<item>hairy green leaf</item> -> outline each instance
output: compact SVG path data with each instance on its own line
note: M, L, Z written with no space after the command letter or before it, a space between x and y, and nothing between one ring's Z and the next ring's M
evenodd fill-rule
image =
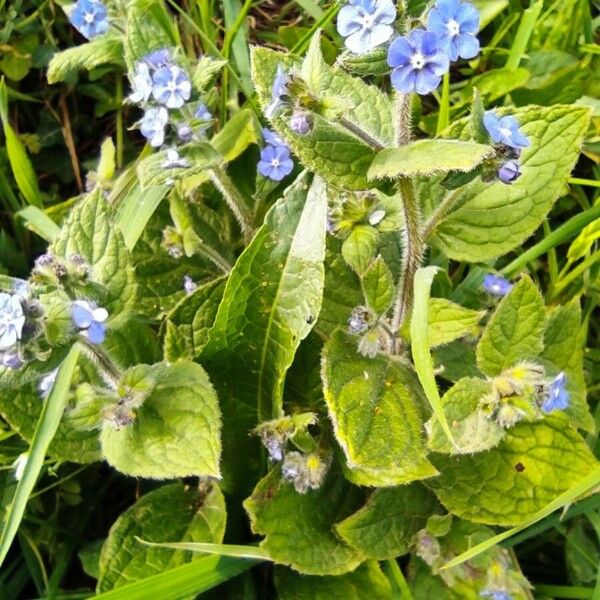
M343 242L341 251L344 259L351 268L360 275L364 273L375 256L379 241L379 234L376 228L369 225L359 225L354 227L347 239Z
M435 510L438 504L435 498L426 488L418 484L376 490L361 509L336 525L336 530L343 540L369 558L377 560L391 559L407 553L411 548L415 534L425 526L427 519Z
M393 277L383 258L380 255L366 270L361 280L362 287L368 307L375 313L379 315L384 315L391 306L394 297L395 289Z
M154 542L179 541L221 543L224 534L226 517L224 497L216 485L204 495L195 487L178 482L165 485L146 494L127 510L121 514L111 528L101 551L97 593L104 592L184 564L198 557L191 552L154 547L140 543L135 537Z
M323 356L322 378L324 383L324 393L336 438L344 453L348 467L355 477L351 480L364 485L379 486L394 486L435 475L436 471L427 460L422 429L422 416L425 400L414 375L400 362L391 357L382 356L372 359L359 355L355 339L337 331L326 345Z
M446 344L465 336L477 333L478 323L485 314L483 311L478 311L466 308L444 298L430 298L429 302L428 321L428 333L430 346L434 347Z
M528 423L522 422L510 429L499 445L491 450L471 456L455 457L440 454L430 458L440 472L440 476L427 481L445 507L456 515L480 523L503 525L517 525L529 518L592 471L598 464L589 448L576 431L569 426L566 416L559 414L552 414L537 422Z
M102 450L109 463L123 473L134 476L159 479L192 476L219 478L220 440L220 413L215 392L203 368L195 363L183 361L172 364L138 365L125 373L121 386L130 391L126 398L134 394L144 394L143 403L136 411L132 423L118 427L108 420L104 422L101 434Z
M486 326L477 347L477 364L481 371L487 375L492 376L499 375L502 371L520 361L537 357L543 348L543 332L546 318L543 298L539 290L528 276L524 276L502 300Z
M418 140L403 146L381 150L372 162L368 172L368 179L394 179L400 177L413 177L417 175L428 175L453 171L469 172L494 153L490 146L468 141L445 139Z
M365 559L362 555L339 539L333 531L334 523L343 518L354 509L358 495L343 478L338 468L334 466L320 488L304 494L297 493L292 484L282 480L280 469L276 467L258 483L251 497L243 503L250 517L252 529L255 533L266 536L260 545L275 562L288 565L300 573L312 575L339 575L353 570Z

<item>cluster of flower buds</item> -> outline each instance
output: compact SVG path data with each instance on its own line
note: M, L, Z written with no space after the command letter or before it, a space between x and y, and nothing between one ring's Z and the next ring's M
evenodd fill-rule
M212 124L212 117L205 104L199 101L191 101L193 92L190 77L184 68L177 61L173 50L166 48L161 48L146 55L135 65L134 72L130 74L131 92L127 99L131 103L139 104L145 111L138 125L141 133L155 149L165 144L169 124L173 132L173 142L187 143L196 138L201 138ZM164 168L188 167L185 161L179 158L177 151L173 148Z
M293 484L295 489L299 493L304 494L310 489L315 490L319 488L322 484L329 468L331 461L331 454L324 455L318 452L304 453L293 451L286 454L281 467L283 478Z

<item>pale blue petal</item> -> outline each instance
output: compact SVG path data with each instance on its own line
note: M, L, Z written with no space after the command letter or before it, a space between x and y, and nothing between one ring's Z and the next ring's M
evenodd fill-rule
M392 85L399 91L405 93L409 93L415 91L416 79L416 71L409 66L405 66L401 67L398 67L392 71L391 78Z
M454 38L453 43L456 45L459 56L464 59L470 59L475 57L478 55L480 47L479 41L475 36L464 34L460 34Z
M337 29L341 36L346 37L361 29L360 14L355 6L346 5L341 8L338 14L337 21Z
M390 67L400 67L409 64L410 59L414 52L406 37L397 37L390 45L388 52L387 62Z

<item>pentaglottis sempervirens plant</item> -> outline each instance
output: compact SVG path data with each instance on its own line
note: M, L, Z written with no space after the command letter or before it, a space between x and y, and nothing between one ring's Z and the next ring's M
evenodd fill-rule
M104 460L125 476L165 481L121 514L103 542L95 570L100 594L188 563L211 570L219 559L230 577L260 562L274 562L273 584L280 598L394 598L396 584L416 598L532 598L532 589L511 552L494 544L494 526L526 526L587 494L600 483L599 465L583 436L596 428L586 400L581 309L577 298L563 305L545 301L538 284L526 273L494 270L494 260L514 250L538 229L567 184L590 123L590 110L582 105L487 107L475 88L469 113L433 137L417 137L413 119L422 97L447 84L456 64L479 56L480 12L468 1L436 0L416 17L391 0L353 0L337 8L337 30L346 48L333 62L323 57L321 30L315 29L304 56L255 45L250 56L256 103L226 118L215 104L214 81L227 62L181 46L178 23L160 2L80 0L64 9L73 27L89 41L54 55L47 74L52 82L78 70L112 64L125 70L131 89L125 101L140 114L130 125L148 144L131 164L117 173L112 140L103 142L98 167L28 280L0 279L0 413L32 446L16 463L18 481L0 544L0 559L9 551L46 452L55 460L85 463ZM404 576L395 560L408 555Z

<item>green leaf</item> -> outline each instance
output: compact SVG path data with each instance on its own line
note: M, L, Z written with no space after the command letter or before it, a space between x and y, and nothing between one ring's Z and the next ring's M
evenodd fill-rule
M115 147L111 137L107 137L101 145L101 150L99 162L97 169L97 173L98 181L102 183L106 183L110 181L114 175L116 166L115 159Z
M143 383L152 385L149 390L144 390L145 397L141 406L136 412L133 422L118 429L112 423L105 421L101 435L103 453L110 464L123 473L133 476L159 479L191 476L212 477L219 478L220 440L220 414L216 395L204 370L199 364L184 361L172 364L138 365L125 373L121 387L135 391Z
M100 460L102 456L97 431L83 431L78 427L71 417L70 407L67 407L55 434L47 451L48 455L56 460L80 463L90 463ZM37 389L37 384L43 375L39 375L38 380L34 383L25 384L17 390L0 390L0 413L17 433L31 443L36 426L41 416L45 403L41 398ZM45 374L50 373L53 369L49 366Z
M336 525L336 530L342 539L370 559L380 560L391 559L409 552L412 546L415 534L424 527L428 518L438 506L436 499L426 488L418 484L376 490L361 509Z
M206 87L211 83L216 76L223 68L227 64L226 60L218 59L208 55L204 55L199 58L192 74L192 81L193 85L198 91L202 92L206 91Z
M520 422L508 431L505 437L496 448L471 456L455 457L440 455L430 458L442 475L427 482L447 509L456 515L480 523L511 526L519 524L532 516L595 469L598 463L589 448L576 431L569 426L567 417L561 414L552 414L540 421L531 423Z
M30 205L18 211L15 216L23 219L26 227L38 235L47 242L52 243L58 236L60 232L60 227L41 209L34 205Z
M384 48L378 48L365 54L355 54L347 50L336 59L342 67L351 73L363 76L378 75L387 75L390 70L387 60L387 50Z
M84 198L71 212L68 219L62 228L59 236L50 249L57 257L69 258L74 254L80 255L90 266L90 280L103 285L107 292L107 298L102 302L110 315L117 314L127 308L133 309L136 304L137 289L131 257L124 243L123 237L112 221L107 203L99 191L94 191Z
M220 154L207 142L192 142L177 149L180 160L187 161L188 167L167 167L167 154L170 150L164 150L154 153L141 161L137 168L137 172L142 188L157 186L170 185L174 182L188 179L200 174L211 168L219 165L222 161Z
M357 306L363 304L364 298L357 275L351 270L341 255L341 242L333 236L327 236L325 279L325 283L322 308L316 328L319 332L328 337L339 327L346 328L352 309Z
M5 138L6 150L13 175L21 193L27 202L32 205L41 209L43 206L41 195L37 183L37 177L21 140L10 124L8 118L8 102L6 86L3 79L0 82L0 119L2 123Z
M274 575L279 600L393 600L389 582L376 562L366 562L350 573L337 576L322 576L324 577L300 575L289 569L277 566Z
M203 494L195 487L179 482L162 486L146 494L120 516L113 525L103 546L100 558L100 571L97 587L98 594L131 582L143 579L189 562L195 558L192 552L153 547L140 543L136 537L155 542L174 541L207 542L221 543L224 534L226 515L223 495L216 484L207 494Z
M531 146L524 151L521 158L522 176L509 187L499 182L491 184L475 181L465 187L458 202L460 208L448 216L437 228L435 234L435 244L451 259L471 262L484 261L504 254L517 247L537 229L557 198L564 193L570 172L578 156L583 137L588 127L590 116L590 109L569 105L497 109L499 114L513 114L518 121L523 131L531 140ZM462 120L449 129L448 134L465 138L469 135L468 120Z
M55 54L50 61L47 74L48 82L52 84L64 81L73 74L82 69L91 70L102 65L109 64L120 66L124 66L123 57L123 44L121 35L108 34L99 36L86 43L75 46Z
M381 315L385 314L392 304L395 292L395 288L392 275L387 265L381 256L378 256L376 260L367 268L361 280L362 287L368 307L376 314Z
M225 278L219 278L199 287L191 294L183 298L172 310L168 315L167 328L164 345L165 349L165 359L172 362L181 358L193 359L199 355L208 342L210 329L213 325L225 286Z
M359 274L364 273L375 256L379 242L379 233L375 228L369 225L359 225L353 228L349 236L342 244L342 256L350 267Z
M25 456L26 463L22 474L17 486L7 515L3 522L3 528L0 537L0 565L4 562L22 520L30 494L33 490L43 465L47 450L58 428L67 400L70 383L79 357L80 350L77 345L72 347L64 361L59 368L57 376L48 398L45 402L28 451Z
M376 152L371 147L336 122L315 114L312 132L306 135L299 135L289 130L288 119L279 113L272 121L273 127L286 141L292 150L306 167L318 173L330 183L338 187L361 190L370 188L365 174ZM361 80L323 64L319 69L318 84L323 93L332 98L342 98L346 106L344 117L365 132L378 143L383 145L393 142L392 108L389 99L375 87L366 84ZM261 47L254 47L251 56L253 80L262 106L266 108L271 101L272 87L277 67L280 63L285 69L297 64L290 56ZM313 38L312 48L313 52L312 61L319 61L314 55L319 51ZM313 89L314 94L322 94Z
M241 469L240 475L227 482L238 486L248 481L248 471L259 468L258 443L247 435L260 421L280 417L282 413L282 395L284 379L299 344L310 332L318 316L322 298L324 277L325 227L327 201L324 182L305 173L291 186L265 217L265 222L236 263L229 277L208 343L201 356L218 390L224 414L225 470ZM239 463L240 452L248 462Z
M567 254L567 258L569 262L574 262L583 258L591 249L593 245L600 237L600 220L594 220L591 223L584 227L570 245Z
M371 359L358 354L355 339L337 331L325 346L323 357L322 376L325 396L336 439L343 450L352 481L364 485L387 487L406 483L435 475L436 471L427 460L423 436L422 413L425 399L414 376L405 365L392 357L381 356Z
M311 575L339 575L353 570L365 559L362 555L339 539L333 531L334 522L344 518L354 507L358 494L356 489L352 489L342 476L338 468L334 466L319 489L302 495L296 492L292 484L282 480L280 469L276 467L258 483L251 497L244 502L244 506L249 515L253 532L267 537L259 544L275 562L290 566L298 572Z
M549 313L544 336L544 348L541 357L553 365L557 370L562 371L568 376L566 385L570 398L570 404L565 413L571 418L574 425L592 433L595 429L593 417L590 412L586 397L586 386L583 366L585 342L583 338L584 332L581 325L581 311L578 298L574 298L569 304L557 308Z
M413 312L410 325L411 349L417 375L437 419L450 442L454 443L450 429L446 420L433 369L433 360L430 351L428 313L430 291L433 279L440 268L433 266L418 269L414 278L414 301Z
M435 347L449 343L464 336L476 334L478 330L478 323L486 312L468 309L444 298L430 298L429 302L428 319L428 329L429 343L431 347Z
M543 332L546 318L543 298L538 288L528 276L524 276L501 301L485 328L477 347L477 365L482 372L489 376L498 375L507 368L512 366L518 362L537 357L543 349Z
M460 380L443 395L442 402L447 422L451 424L451 430L456 446L450 443L436 419L432 418L427 425L430 432L429 447L432 451L453 454L468 454L487 450L497 445L504 436L505 431L480 408L480 401L492 391L491 383L482 379L467 377Z
M222 157L225 162L230 162L239 156L248 146L258 142L254 122L254 115L250 109L242 109L231 117L224 126L211 140L212 145Z
M410 177L455 171L467 172L472 170L487 158L494 154L493 147L473 142L448 139L428 139L416 141L396 148L388 148L380 151L372 162L368 172L368 179L394 179L400 177Z
M128 70L133 71L135 63L152 51L162 48L170 48L178 45L177 34L166 9L162 1L150 0L131 0L127 6L127 33L124 37L124 55Z

